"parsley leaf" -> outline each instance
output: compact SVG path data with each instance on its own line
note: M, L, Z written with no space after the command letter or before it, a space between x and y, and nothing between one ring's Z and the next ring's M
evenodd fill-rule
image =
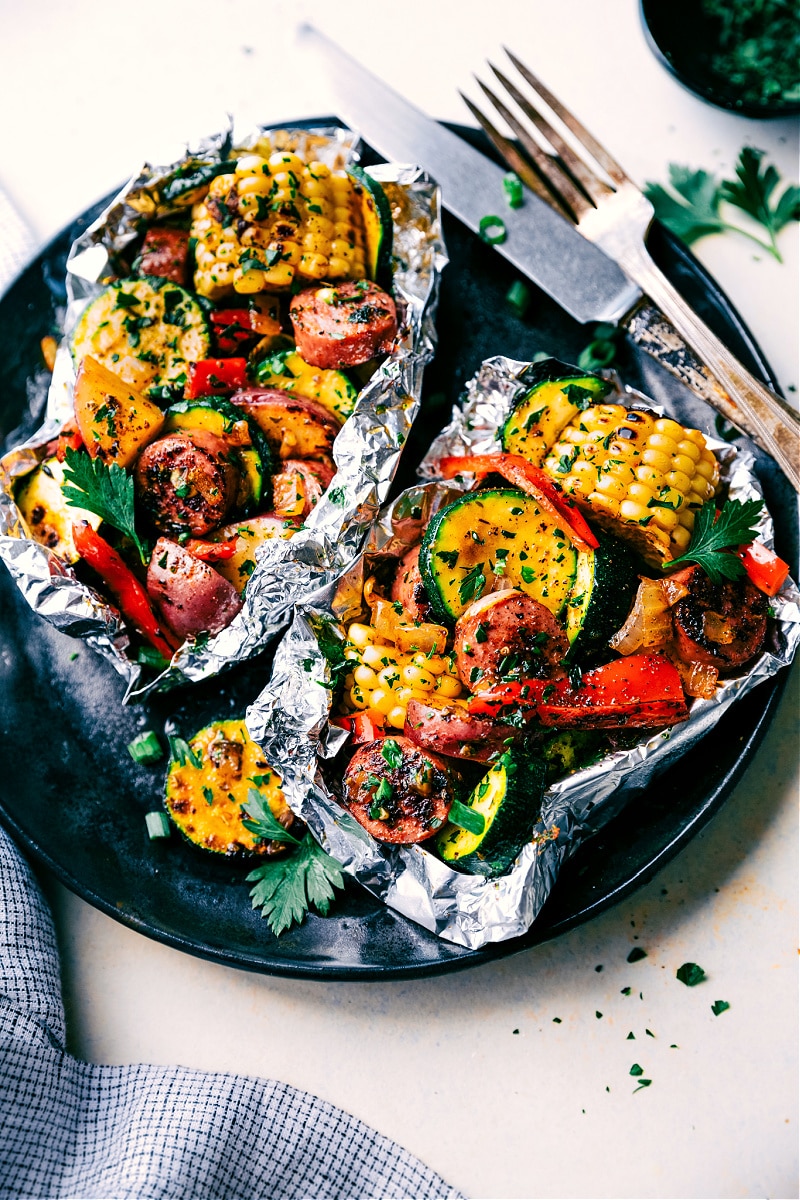
M729 227L719 213L720 187L714 175L702 169L692 171L689 167L670 162L668 170L671 192L666 190L661 184L645 183L644 192L653 205L657 218L688 245L705 235L722 231Z
M714 1015L717 1016L730 1008L729 1002L722 1000L715 1000L711 1007Z
M273 933L278 936L294 923L301 923L312 906L323 916L327 915L335 893L334 889L345 887L340 864L320 848L309 831L289 856L265 862L248 874L246 881L254 884L250 893L253 908L258 908L267 920Z
M735 170L737 181L724 181L721 186L721 194L723 198L755 219L768 233L770 240L769 250L779 262L783 261L776 244L776 234L792 221L800 220L800 187L790 184L773 203L773 194L780 181L778 170L771 163L760 169L765 151L746 146L741 150Z
M85 509L99 516L107 523L132 540L138 550L142 563L147 563L147 553L135 530L134 501L134 479L115 463L108 466L98 458L93 460L87 452L67 447L62 492L68 505Z
M686 962L679 967L676 973L676 978L690 988L702 982L706 977L706 973L698 964L691 962Z
M255 789L250 788L248 792L248 802L241 806L243 814L247 814L247 820L243 815L242 823L251 833L264 840L275 840L296 845L300 845L300 840L288 832L273 814L267 798Z
M691 540L684 554L662 565L662 569L671 568L681 563L693 562L701 566L713 584L719 584L725 579L735 579L744 573L744 567L740 559L729 551L739 546L751 544L757 533L755 526L763 507L762 500L750 500L746 501L726 500L717 518L715 500L705 502L697 515Z

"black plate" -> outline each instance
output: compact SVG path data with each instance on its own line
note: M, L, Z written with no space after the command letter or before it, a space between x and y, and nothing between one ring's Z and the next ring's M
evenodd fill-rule
M718 53L721 24L719 20L702 12L697 0L641 0L640 11L649 46L656 57L684 87L713 105L752 118L782 118L800 113L800 100L777 100L771 103L749 101L744 98L741 88L712 69L713 57ZM758 21L758 9L753 5L753 20Z
M271 974L330 979L381 979L419 976L480 964L547 940L611 906L646 881L692 838L724 801L760 742L777 704L782 678L763 684L728 713L699 748L680 759L641 798L568 862L542 914L526 936L473 953L445 942L390 911L351 882L327 919L314 916L277 940L250 906L245 868L195 850L175 837L165 844L148 840L143 814L160 806L163 769L136 766L124 748L142 728L163 729L167 717L186 735L220 715L240 714L268 678L268 655L208 684L153 700L143 708L122 708L123 682L106 662L32 613L4 570L0 579L0 725L5 766L0 783L0 819L13 835L78 895L127 926L170 945L218 962ZM519 320L503 301L515 274L499 256L447 216L444 228L451 262L443 277L438 323L439 351L425 378L424 414L404 455L397 486L407 485L430 437L484 356L500 353L524 360L543 348L570 362L589 339L548 297L535 293L528 318ZM30 432L39 422L39 412L28 412L27 391L40 363L39 340L53 330L63 298L63 268L69 244L102 208L97 205L50 243L0 300L0 356L4 369L0 431ZM652 249L660 264L707 322L760 377L775 383L757 346L724 296L682 245L661 231L654 231ZM778 551L795 562L797 534L791 490L769 459L758 462L770 507L780 518ZM647 380L655 399L675 403L682 393L669 377L658 372ZM632 350L623 373L633 385L644 384L639 357Z

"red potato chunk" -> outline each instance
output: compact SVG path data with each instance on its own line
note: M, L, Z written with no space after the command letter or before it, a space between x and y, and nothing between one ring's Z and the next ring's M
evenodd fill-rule
M163 621L181 641L203 632L214 634L227 626L241 609L242 602L234 586L208 564L195 557L177 543L161 536L157 541L148 567L146 583L148 595L155 605Z
M290 316L300 357L312 366L337 369L362 365L379 354L389 352L397 332L397 316L394 300L375 284L368 281L359 282L310 288L296 295L290 304Z
M330 460L295 460L291 459L284 462L282 471L273 476L272 482L274 511L280 515L300 520L306 517L317 503L330 483L335 473L335 468Z

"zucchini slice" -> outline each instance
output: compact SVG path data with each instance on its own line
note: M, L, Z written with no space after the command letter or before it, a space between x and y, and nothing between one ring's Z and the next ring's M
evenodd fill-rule
M67 563L75 563L79 557L73 541L71 529L73 522L87 521L94 529L99 529L102 519L93 513L68 504L61 491L64 475L63 465L55 456L42 461L33 471L21 480L16 490L16 502L32 539L50 549L58 558Z
M469 796L466 807L484 817L483 833L476 833L448 824L437 837L436 846L443 860L472 874L496 876L508 871L526 843L531 840L534 826L539 816L546 775L545 763L512 746L504 752Z
M516 401L501 431L502 448L508 453L519 454L535 465L540 465L564 428L583 409L602 400L613 387L609 382L597 376L585 374L552 358L540 364L535 364L526 372L525 381L533 380L532 386Z
M512 489L489 489L464 495L438 512L430 522L423 537L419 559L421 576L438 620L456 620L471 603L497 587L517 588L541 603L556 616L561 613L571 590L576 571L577 553L565 534L531 497Z
M393 222L389 202L381 184L355 164L347 168L347 172L355 183L357 192L360 197L364 231L366 265L369 278L385 286L391 279L391 263L393 232Z
M248 801L248 790L255 788L265 797L274 816L287 829L294 819L283 795L280 777L264 759L260 748L250 739L243 720L227 720L210 723L189 740L189 753L182 762L172 760L166 778L165 807L173 822L188 841L205 850L230 856L262 855L275 852L281 843L261 841L243 825L242 806Z
M624 622L630 612L639 582L636 558L627 545L598 530L599 548L578 554L576 575L566 605L566 629L570 647L570 659L578 653L583 657L606 649L608 641Z
M131 278L107 287L84 311L73 334L71 347L76 363L89 354L127 382L144 391L182 385L186 380L188 363L209 357L211 342L205 311L191 294L169 280Z
M208 398L189 401L178 401L167 410L163 433L189 433L193 430L203 430L211 433L230 444L237 456L242 469L242 483L235 506L246 513L261 506L271 473L271 457L267 440L258 427L239 409L223 398Z
M295 349L287 349L264 359L256 365L255 370L258 385L265 388L272 387L286 390L296 395L317 401L343 421L353 412L358 396L357 389L343 372L333 369L317 368L306 363Z

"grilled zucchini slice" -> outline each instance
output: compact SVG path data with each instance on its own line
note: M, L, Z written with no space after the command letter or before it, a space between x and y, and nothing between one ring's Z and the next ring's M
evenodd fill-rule
M436 847L443 860L472 874L496 876L507 872L526 843L531 839L534 826L539 816L546 775L545 763L512 746L504 752L469 796L466 807L484 817L483 833L475 833L448 824L436 838Z
M382 185L356 165L350 165L346 171L354 181L361 203L365 249L366 268L369 278L385 287L391 283L391 263L393 232L393 224L390 206Z
M123 280L108 287L85 308L72 336L71 349L77 363L89 354L125 381L145 392L183 386L187 377L187 364L209 357L211 342L205 311L191 294L169 280L133 278Z
M519 454L535 465L540 465L564 428L586 407L600 402L611 391L612 385L602 378L581 372L554 359L550 359L530 367L524 377L525 382L531 384L527 391L516 401L501 431L502 448L508 453Z
M229 856L248 856L274 853L282 844L270 841L264 843L244 826L242 808L248 799L248 790L255 788L265 797L275 818L286 828L292 824L293 816L283 795L280 777L263 758L260 748L250 739L243 720L226 720L211 723L192 737L189 743L189 752L181 762L172 760L166 778L165 807L172 821L187 840L204 850Z
M625 621L631 609L639 581L636 557L625 544L598 530L598 549L578 553L576 574L566 605L565 615L567 636L570 643L570 659L579 654L583 658L606 649L609 640Z
M541 603L557 616L562 612L571 590L576 571L577 553L565 534L531 497L512 489L489 489L464 495L438 512L430 522L423 537L419 559L421 576L438 620L455 621L470 603L500 586L517 588Z
M333 369L317 368L306 363L295 349L287 349L264 359L256 365L254 372L258 385L265 388L274 387L289 391L295 395L317 401L343 421L353 412L358 396L357 389L343 372Z

